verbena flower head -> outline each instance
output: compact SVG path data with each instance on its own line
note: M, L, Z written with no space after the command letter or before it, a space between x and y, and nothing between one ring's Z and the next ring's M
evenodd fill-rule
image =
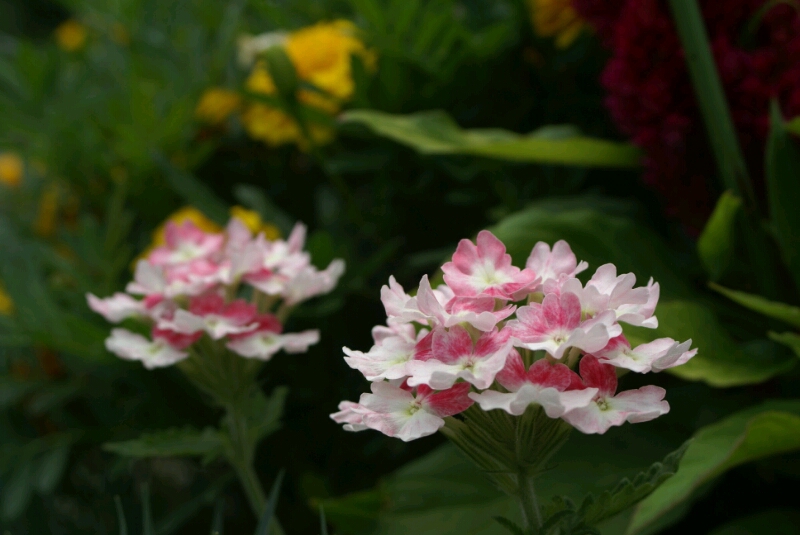
M238 208L224 230L191 211L183 210L155 235L154 245L137 261L134 278L124 292L102 299L90 294L86 296L89 306L112 323L119 323L130 318L137 320L150 332L135 333L125 328L115 328L106 342L107 349L122 358L141 361L146 368L168 366L190 357L198 344L211 344L216 352L230 351L248 359L268 360L281 349L291 353L303 352L320 339L316 330L293 333L283 333L283 323L291 308L305 300L332 291L344 270L344 261L336 259L324 270L318 270L311 263L309 254L303 250L305 227L298 223L287 241L275 238L271 227L265 226L258 217Z
M618 274L614 264L601 265L585 285L575 276L589 266L577 259L566 242L536 243L523 269L513 266L503 243L488 231L481 231L475 243L462 239L451 261L442 265L445 283L433 289L425 275L413 297L392 277L380 292L387 316L386 325L373 328L374 345L367 353L344 348L346 363L372 381L371 394L364 394L358 403L344 401L331 417L351 431L374 429L406 441L432 434L445 425L445 418L467 410L473 403L485 412L502 410L513 416L521 416L531 405L539 406L550 419L561 419L583 433L603 433L613 426L650 420L670 411L663 388L652 386L617 393L617 370L623 368L636 373L656 372L685 363L696 354L689 341L679 343L666 337L632 348L623 334L623 324L654 328L659 324L654 314L659 296L659 285L652 281L637 288L634 274Z

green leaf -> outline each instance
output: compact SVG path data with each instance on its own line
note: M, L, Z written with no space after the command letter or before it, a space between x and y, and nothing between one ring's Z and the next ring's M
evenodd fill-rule
M141 490L142 512L142 531L143 535L155 535L155 531L153 523L152 513L150 499L149 485L145 483L142 486Z
M175 428L157 432L143 434L137 439L122 442L106 443L104 449L122 456L133 457L190 456L216 457L221 454L223 445L218 431L212 428L207 428L201 431L188 427L183 428Z
M34 471L33 480L35 489L40 493L47 494L53 491L62 477L69 457L70 449L69 444L63 444L42 455Z
M796 136L800 136L800 116L798 116L785 123L785 129L790 133Z
M275 511L277 504L284 475L284 471L281 471L278 475L273 483L268 499L264 513L261 516L256 530L254 535L268 535L270 528L275 517Z
M621 167L639 167L641 157L640 151L631 145L582 136L575 128L562 126L547 126L525 135L498 129L461 129L456 122L443 111L429 111L406 115L396 115L370 110L353 110L344 113L341 117L342 122L363 124L377 134L413 148L422 154L463 154L511 161L580 166Z
M794 351L797 356L800 356L800 335L790 332L781 333L769 332L768 335L770 339L787 346Z
M710 532L709 535L762 535L766 529L773 535L797 535L800 531L800 511L789 509L771 509L746 516L735 520L717 528Z
M273 224L279 229L282 235L288 237L295 223L295 221L272 201L261 188L246 184L237 184L233 189L233 194L237 201L246 207L259 213L263 221Z
M628 529L628 534L639 533L688 499L698 488L730 469L741 464L769 456L800 449L800 401L775 401L737 413L702 429L695 434L681 462L678 472L638 505Z
M29 461L23 461L15 467L8 478L3 485L0 503L0 517L6 520L12 520L21 515L28 503L33 493L33 467Z
M281 427L281 418L284 410L285 400L289 390L288 387L276 387L268 398L262 395L252 396L248 399L248 404L244 409L245 416L248 420L248 428L253 435L253 440L257 442L276 431Z
M524 529L512 521L504 517L500 516L495 516L494 519L509 532L513 535L527 535Z
M715 290L741 305L759 313L785 322L796 327L800 328L800 307L790 305L778 302L768 300L760 296L730 289L712 283L710 286Z
M119 535L128 535L127 521L125 517L124 510L120 497L117 494L114 498L117 517L119 528Z
M741 206L741 200L728 191L721 196L697 243L697 248L700 259L712 280L719 280L726 271L734 254L735 244L735 230L736 216Z
M771 106L771 129L767 140L766 159L766 176L770 221L782 254L783 259L793 276L796 284L800 288L800 210L795 209L800 202L800 183L797 179L800 174L800 150L787 131L777 103L773 102Z
M698 354L684 365L666 370L672 374L690 381L703 381L714 387L724 388L759 383L787 370L796 364L796 359L779 352L760 351L761 347L750 347L742 346L732 339L713 311L699 302L686 300L673 300L659 303L656 313L659 320L659 326L655 329L637 328L626 326L625 331L632 345L647 342L662 337L669 337L680 340L692 339L692 346L699 349Z

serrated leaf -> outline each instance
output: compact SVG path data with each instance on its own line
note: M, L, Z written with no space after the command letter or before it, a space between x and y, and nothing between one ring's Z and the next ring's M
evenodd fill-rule
M248 422L248 429L252 436L252 440L256 443L270 434L276 431L280 428L285 400L289 390L287 387L278 387L273 390L269 397L264 396L260 391L256 394L248 397L246 403L242 408L244 416Z
M761 458L800 449L800 401L774 401L735 414L702 429L695 434L684 455L677 473L638 505L627 530L628 534L639 533L690 498L695 490L735 466Z
M679 464L689 445L688 441L680 448L666 457L662 462L654 463L648 470L637 475L633 480L623 479L614 489L604 492L596 499L587 504L581 511L585 521L589 525L594 525L606 518L610 517L636 504L650 494L660 485L675 474L678 469Z
M547 126L525 135L499 129L478 129L464 130L448 115L440 110L420 112L407 115L397 115L371 110L351 110L341 115L340 120L346 123L358 123L366 126L375 133L410 147L424 154L463 154L510 161L579 166L624 167L639 167L641 158L640 150L631 145L582 136L573 127Z
M188 427L183 428L175 428L162 431L142 434L138 439L104 444L104 449L122 456L137 457L187 456L217 457L223 452L223 444L218 431L212 428L207 428L201 431Z
M527 535L524 529L512 521L504 517L500 516L495 516L494 519L496 521L514 535Z
M710 286L716 291L724 295L742 306L759 313L785 322L796 327L800 328L800 307L794 306L779 302L769 300L761 296L744 292L729 289L713 283Z
M726 191L720 198L697 243L698 254L711 280L719 280L729 266L734 254L735 244L735 229L736 217L742 203L740 198L733 195L730 191Z
M783 259L793 276L796 284L800 288L800 214L796 207L800 202L800 183L797 179L800 174L800 149L787 132L778 104L773 101L770 109L771 127L767 142L766 157L766 177L770 222L781 250Z

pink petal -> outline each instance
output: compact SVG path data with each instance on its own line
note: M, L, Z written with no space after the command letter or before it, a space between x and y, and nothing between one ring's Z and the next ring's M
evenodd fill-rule
M457 362L461 357L473 354L473 345L472 340L468 332L462 326L455 326L448 330L441 328L435 330L433 336L432 348L433 358L444 363L449 364Z
M611 365L602 363L595 357L591 355L585 355L581 360L579 365L580 375L586 386L598 388L600 394L606 396L613 395L617 387L617 380L615 367Z
M463 412L474 403L469 397L469 393L471 387L469 383L459 383L448 389L434 393L424 397L423 406L433 414L442 418ZM418 392L420 392L424 385L418 386Z

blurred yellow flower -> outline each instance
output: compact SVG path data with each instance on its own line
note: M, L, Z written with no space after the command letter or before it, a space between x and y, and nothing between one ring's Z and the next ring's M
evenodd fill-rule
M558 48L565 48L573 43L585 26L585 22L573 8L571 0L528 0L532 15L534 29L537 35L544 37L555 37L555 43Z
M23 162L19 154L7 152L8 153L0 153L0 182L10 187L16 187L20 185L24 170Z
M222 123L241 106L241 96L236 92L221 88L210 88L205 91L201 97L195 109L195 114L198 119L213 125L218 125Z
M56 42L60 49L70 52L75 51L83 47L87 39L88 34L87 29L83 24L73 19L70 19L60 24L56 29L54 33Z
M0 315L10 315L13 311L13 302L10 297L7 293L2 283L0 281Z
M275 240L280 238L280 232L274 225L263 222L259 213L240 206L233 206L230 211L231 217L238 219L247 226L249 230L255 234L263 232L268 240Z
M301 81L308 82L321 91L302 89L297 94L297 101L331 115L338 112L342 103L352 97L355 88L351 66L351 56L358 55L369 69L374 69L377 57L356 36L356 26L345 19L331 22L323 22L301 29L286 36L280 36L280 40ZM295 119L283 111L262 102L251 103L241 117L249 136L274 146L293 142L306 149L309 144ZM277 88L265 64L261 61L256 63L246 83L247 91L268 96L277 95ZM320 145L333 140L332 129L313 123L308 125L310 137L315 144ZM253 57L258 38L251 38L248 42L248 57ZM277 39L270 36L269 44L274 47Z
M56 228L56 223L58 212L59 191L56 184L52 183L46 186L40 199L38 210L33 229L36 234L43 237L48 237L54 235Z

